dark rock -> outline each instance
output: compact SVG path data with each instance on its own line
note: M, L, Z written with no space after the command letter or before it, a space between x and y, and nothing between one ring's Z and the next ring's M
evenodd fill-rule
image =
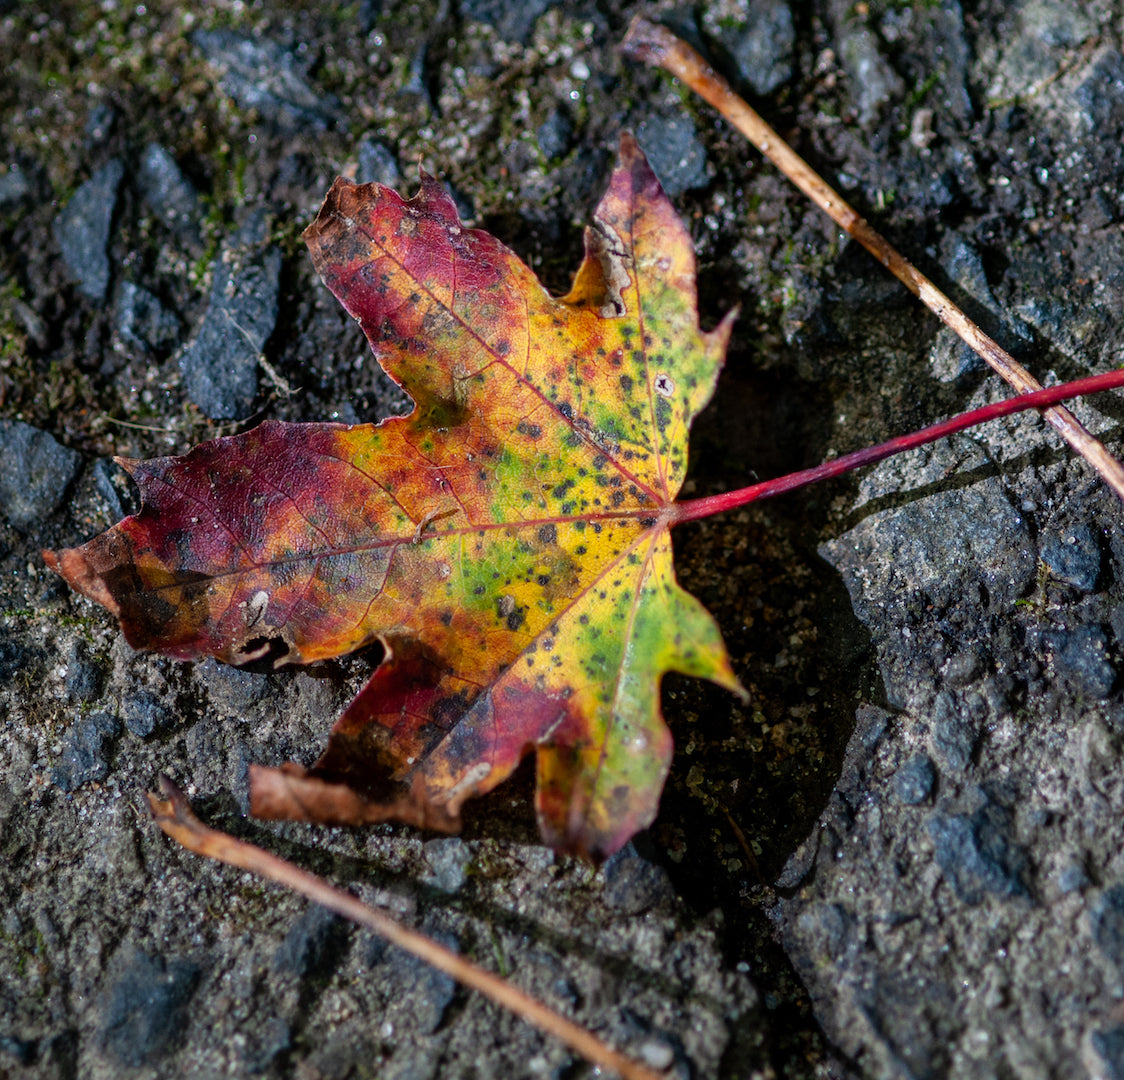
M122 705L122 714L126 728L132 735L143 738L170 727L174 720L174 711L156 694L151 691L142 689L130 692L124 699Z
M933 710L932 743L935 751L942 765L951 772L963 772L970 764L974 747L978 737L978 728L958 707L956 699L945 690L937 695Z
M103 301L108 288L111 270L107 247L110 230L125 166L121 160L114 159L100 169L76 191L66 206L55 218L52 224L52 231L68 269L82 293L95 302Z
M1090 130L1115 128L1124 123L1124 56L1113 49L1104 53L1092 66L1090 71L1073 93L1073 97L1081 112L1082 118Z
M437 838L425 843L424 848L428 870L423 880L443 892L452 894L460 890L467 879L467 871L472 858L472 851L464 841L457 837Z
M897 770L892 780L894 793L898 801L906 805L918 805L928 800L932 793L936 778L935 770L931 759L923 753L913 757Z
M376 182L395 189L401 184L402 176L395 156L392 151L381 142L366 137L360 141L357 152L358 162L357 182L364 183Z
M1065 530L1061 535L1049 535L1042 538L1040 545L1040 557L1056 579L1086 592L1094 590L1100 570L1101 551L1093 530L1085 523Z
M220 87L243 108L256 110L261 118L275 126L279 131L295 133L327 129L332 126L339 104L333 97L320 95L307 83L307 69L293 52L270 40L253 38L224 29L195 31L191 35L192 42L212 65L221 71Z
M1118 1026L1104 1030L1095 1030L1091 1036L1091 1043L1095 1051L1105 1063L1107 1077L1111 1080L1124 1080L1124 1026Z
M967 686L977 679L983 672L985 668L985 659L978 648L968 647L960 651L949 660L943 672L946 685L954 689L958 689Z
M155 1061L172 1049L182 1029L186 1007L194 991L199 975L199 966L183 958L167 961L161 956L152 957L137 949L116 977L109 991L98 1035L100 1044L106 1053L120 1064L135 1068Z
M841 58L849 78L849 91L861 126L869 130L876 124L882 111L892 99L901 98L904 83L880 51L878 40L869 28L857 22L847 25L842 31L843 35L840 46Z
M257 366L262 347L274 329L277 320L281 254L275 247L263 245L267 234L265 216L257 213L235 236L226 252L213 264L213 284L209 306L195 337L179 360L187 395L211 419L240 419L249 415L258 386Z
M67 700L72 703L88 703L97 699L100 695L104 677L104 672L101 665L89 657L88 651L82 642L75 642L69 653L65 686Z
M743 20L735 24L727 20L720 20L712 31L720 44L731 56L741 77L745 79L757 95L768 95L793 78L795 30L791 8L782 0L751 0Z
M179 319L162 305L157 297L145 289L130 282L122 282L117 291L115 328L119 339L125 345L141 353L159 358L166 357L178 342L181 330Z
M536 135L540 150L545 158L554 159L562 157L573 145L574 129L573 119L568 109L555 108L547 117L537 130Z
M928 830L933 840L937 862L959 898L967 905L976 905L982 901L984 892L1005 896L1026 896L1027 892L1023 879L1026 859L1022 849L1011 841L1009 814L1001 807L990 802L971 815L951 815L937 814L928 822Z
M410 995L410 1011L418 1033L425 1035L433 1034L440 1025L446 1010L455 997L457 984L453 978L398 947L391 946L385 951L385 959L389 969L389 978L402 995ZM460 953L460 942L455 934L426 925L422 928L431 939L454 952Z
M93 464L92 471L97 492L104 501L110 517L116 520L137 512L139 505L136 490L126 472L111 459L98 459Z
M265 673L248 671L222 663L209 657L199 664L197 670L207 688L213 703L233 715L237 715L268 696L273 688L270 676Z
M1107 658L1107 635L1100 626L1085 626L1071 631L1059 631L1044 635L1048 644L1052 649L1055 671L1082 693L1094 699L1108 698L1116 681L1116 670Z
M30 660L30 652L25 646L9 637L10 638L0 638L0 680L5 681L9 679L18 672L25 669Z
M31 194L31 185L25 172L17 165L12 165L6 173L0 177L0 209L6 209L22 202Z
M335 913L318 904L313 904L295 921L274 954L273 965L275 970L305 978L317 975L335 964L345 949L348 941L347 924Z
M29 1065L35 1061L38 1043L34 1040L26 1040L13 1035L3 1034L0 1037L0 1051L21 1065Z
M654 115L640 122L637 128L637 138L666 193L673 198L690 189L705 187L710 180L706 165L706 149L698 137L694 124L685 113L669 117Z
M630 841L605 863L603 870L605 883L603 898L608 907L623 915L636 915L674 897L674 889L666 872L661 866L649 861L639 854L634 842Z
M1093 908L1090 917L1090 921L1094 940L1104 956L1124 974L1124 885L1118 884L1106 889Z
M88 716L79 718L64 735L62 741L62 750L59 762L52 770L52 781L65 792L72 792L86 782L104 779L108 774L109 768L105 756L111 741L121 733L121 721L116 717L104 712L95 712Z
M181 239L196 244L201 243L201 208L197 191L180 169L172 155L159 144L151 143L144 148L135 179L139 192L155 215Z
M244 1054L245 1069L248 1074L255 1075L268 1071L276 1059L292 1047L292 1034L289 1025L280 1017L272 1017L253 1030Z
M526 44L530 40L535 23L544 13L557 4L560 0L459 0L460 17L490 24L495 28L501 38Z
M104 144L112 133L117 119L117 112L110 103L102 101L95 104L89 112L84 128L84 132L87 146L92 149Z
M82 458L79 453L63 446L49 434L19 421L0 419L0 512L15 527L26 532L49 516L63 503L69 488L78 473Z

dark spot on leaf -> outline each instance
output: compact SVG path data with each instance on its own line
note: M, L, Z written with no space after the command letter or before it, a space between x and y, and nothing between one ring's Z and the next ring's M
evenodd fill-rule
M567 402L563 402L557 407L562 416L568 420L571 420L573 416L573 410L571 405Z
M516 631L525 623L526 607L518 607L507 616L506 621L507 628L512 631Z
M627 392L631 391L633 384L632 377L626 374L622 374L619 378L619 382L622 388Z
M542 430L541 426L524 421L521 421L517 424L516 431L534 440L540 438L542 434Z
M541 543L546 544L554 544L557 540L557 530L555 525L551 523L541 527L538 532L538 538Z

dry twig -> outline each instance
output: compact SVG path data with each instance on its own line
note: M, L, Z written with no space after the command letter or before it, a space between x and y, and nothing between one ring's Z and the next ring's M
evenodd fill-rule
M638 16L634 19L620 48L628 57L663 68L683 82L715 108L810 199L885 266L944 323L954 331L1020 394L1041 389L1041 385L1027 370L976 325L947 295L891 246L762 119L697 52L664 27ZM1076 452L1083 456L1123 500L1124 496L1124 467L1062 405L1045 409L1042 413Z
M295 891L341 915L374 930L391 943L415 955L561 1041L595 1065L619 1074L625 1080L664 1080L660 1075L613 1050L588 1030L558 1014L503 979L488 972L418 932L403 926L384 912L371 907L320 878L256 846L205 826L193 813L185 796L170 779L161 777L162 798L150 793L148 798L155 821L165 833L190 851L263 876Z

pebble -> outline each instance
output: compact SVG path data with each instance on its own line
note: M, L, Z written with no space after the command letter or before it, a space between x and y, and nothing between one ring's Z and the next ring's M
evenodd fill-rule
M706 165L706 150L699 138L694 123L685 114L673 116L653 115L640 122L637 128L637 138L667 195L674 198L688 190L705 187L710 179Z
M503 39L524 44L529 44L537 19L558 4L560 0L459 0L460 17L491 25Z
M331 128L340 105L333 97L320 95L307 81L307 69L293 52L270 40L246 36L226 29L213 30L197 30L191 34L191 40L212 66L221 70L220 86L242 109L255 109L260 118L283 132L297 133Z
M386 949L385 958L389 968L389 978L402 994L410 994L410 1011L417 1031L423 1035L430 1035L440 1026L446 1010L455 997L457 984L453 978L400 948L392 946ZM460 953L460 942L455 934L437 929L431 925L423 925L423 930L432 940L456 953Z
M157 143L149 143L142 153L135 182L142 197L156 216L161 220L181 239L198 246L202 241L201 222L202 212L198 193L169 152Z
M79 453L62 445L50 434L19 421L0 419L0 513L11 525L25 532L40 524L64 502L69 488L78 473L82 459Z
M358 166L357 179L359 183L369 183L376 182L388 187L397 189L401 183L402 177L396 158L392 151L382 143L366 137L360 141L357 151Z
M751 7L744 22L716 18L707 28L732 57L739 73L758 95L768 95L792 79L794 68L795 27L791 8L782 0L757 0Z
M661 866L649 861L639 854L634 843L630 841L606 862L603 868L604 882L604 900L607 906L620 914L630 916L637 915L674 896L674 889L666 872Z
M1106 1076L1109 1080L1124 1080L1124 1026L1118 1026L1103 1030L1096 1030L1091 1033L1091 1044L1096 1053L1101 1057L1107 1067Z
M151 691L142 689L130 692L124 699L122 706L122 715L126 728L132 735L142 738L170 727L174 720L174 711L156 694Z
M841 58L848 75L850 93L862 127L869 130L877 123L882 109L892 100L903 96L904 83L881 53L877 39L870 29L860 24L853 24L843 29L840 47Z
M104 675L103 667L88 656L88 651L82 642L76 640L70 651L67 664L67 673L65 679L65 688L67 700L72 703L90 703L100 696Z
M1106 889L1094 906L1090 915L1090 923L1094 940L1103 955L1124 975L1124 884L1117 884Z
M937 862L960 900L970 906L981 903L984 891L1002 896L1026 896L1022 875L1026 860L1022 849L1011 841L1009 816L1003 808L994 804L987 804L971 815L952 815L936 814L928 823L928 831L934 843Z
M69 272L78 285L80 291L92 301L99 302L104 300L110 280L111 268L107 248L110 230L124 171L124 163L119 159L114 159L93 174L90 179L81 185L52 223L52 230Z
M117 290L115 306L115 329L119 342L126 347L139 353L156 358L165 358L179 342L181 330L181 325L176 315L163 306L159 299L146 289L131 282L122 282Z
M274 246L263 246L268 232L264 213L256 213L232 239L227 249L213 264L213 284L209 305L196 334L179 361L188 398L207 416L213 419L243 419L251 413L258 386L258 360L263 346L275 327L278 311L281 254Z
M18 165L13 165L4 175L0 176L0 208L5 209L17 205L25 200L31 193L31 185L25 172Z
M1084 626L1071 631L1058 631L1044 635L1047 644L1053 649L1054 670L1082 693L1093 699L1103 699L1109 696L1116 681L1116 670L1107 658L1108 642L1106 632L1099 626Z
M108 993L99 1032L99 1041L105 1052L119 1064L135 1068L155 1061L171 1050L185 1026L186 1008L194 991L200 972L197 964L182 958L167 961L161 956L151 956L137 949L116 977Z
M423 879L426 883L443 892L453 894L459 891L467 880L468 867L472 859L472 851L464 841L457 837L447 837L427 841L423 848L427 862L428 870Z
M536 135L540 150L546 159L557 159L563 157L574 143L574 122L569 110L560 107L552 110L537 130Z
M1099 576L1101 565L1101 550L1091 526L1083 523L1065 530L1061 535L1054 534L1046 536L1041 540L1040 557L1055 579L1085 592L1093 591Z
M292 974L304 978L315 975L333 965L339 958L347 944L347 924L338 915L319 904L312 904L293 924L273 955L273 966L276 971Z
M105 757L113 741L121 732L121 722L117 717L105 712L97 712L79 718L62 737L62 750L58 764L51 771L52 780L63 792L72 792L87 782L104 779L108 775L109 767Z
M931 795L936 781L936 773L932 761L927 755L919 754L910 759L897 770L893 778L893 792L899 802L905 805L918 805L927 801Z

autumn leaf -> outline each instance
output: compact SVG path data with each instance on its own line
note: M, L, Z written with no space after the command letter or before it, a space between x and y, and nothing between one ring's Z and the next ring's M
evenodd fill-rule
M688 426L712 395L732 320L705 334L698 329L694 258L688 236L634 140L624 136L618 165L586 236L586 255L568 296L553 298L512 252L485 232L463 228L442 185L428 176L410 201L384 187L337 180L305 238L322 279L362 326L382 367L416 402L410 415L362 425L265 423L248 433L203 444L182 457L123 463L139 485L143 509L83 546L47 556L74 587L116 613L130 644L186 660L208 654L230 663L317 661L382 641L387 657L334 727L325 753L313 768L254 769L251 802L256 815L341 823L397 818L451 829L464 800L500 784L532 748L537 753L537 814L545 842L557 848L606 857L653 820L673 748L659 705L660 676L672 670L710 679L740 694L717 627L703 606L675 582L669 528L686 467Z

